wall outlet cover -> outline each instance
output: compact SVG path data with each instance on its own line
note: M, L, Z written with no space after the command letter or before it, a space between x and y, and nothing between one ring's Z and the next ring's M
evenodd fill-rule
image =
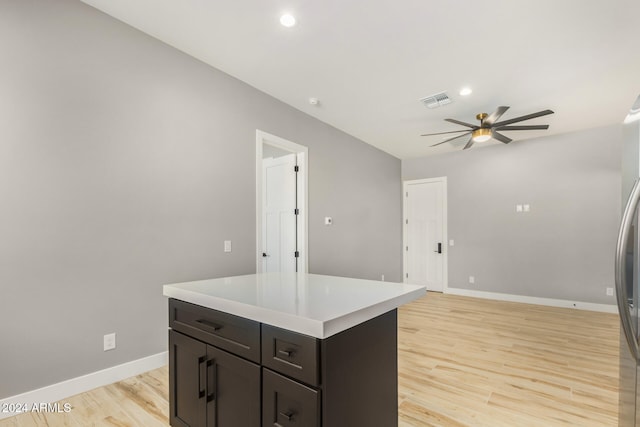
M611 287L607 287L606 290L606 295L609 296L613 296L614 294L614 289Z
M104 335L103 343L104 351L107 351L112 350L116 348L116 333L112 333Z

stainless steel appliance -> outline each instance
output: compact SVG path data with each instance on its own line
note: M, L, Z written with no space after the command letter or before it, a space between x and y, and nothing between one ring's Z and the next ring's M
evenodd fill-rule
M619 427L633 427L640 426L640 369L639 322L638 309L640 301L640 229L638 219L638 208L640 197L640 121L634 121L624 125L623 133L622 186L623 213L617 242L615 264L615 276L617 303L621 321L620 344L620 386L619 409ZM640 96L628 116L632 118L634 111L640 114Z

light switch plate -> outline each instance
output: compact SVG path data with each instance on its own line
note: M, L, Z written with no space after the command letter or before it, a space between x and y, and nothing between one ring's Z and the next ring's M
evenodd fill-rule
M231 245L231 241L229 240L225 240L224 243L224 252L232 252Z
M523 210L523 206L519 204L517 205L516 206L516 212L522 212Z
M524 204L523 207L523 211L526 212L530 212L530 205L528 204Z

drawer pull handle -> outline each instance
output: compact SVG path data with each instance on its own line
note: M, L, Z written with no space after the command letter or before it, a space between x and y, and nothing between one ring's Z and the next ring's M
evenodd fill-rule
M286 418L287 421L290 421L294 418L292 417L296 414L293 412L279 412L279 416L280 415L285 418Z
M278 350L278 353L283 355L287 357L291 357L294 352L290 350Z
M200 320L196 320L196 322L201 324L207 327L211 328L215 331L218 331L222 329L224 327L223 326L209 321L205 319L198 319Z

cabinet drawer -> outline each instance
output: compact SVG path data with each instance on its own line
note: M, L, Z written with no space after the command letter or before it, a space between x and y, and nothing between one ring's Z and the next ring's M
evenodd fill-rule
M233 315L174 299L169 299L169 326L173 329L184 333L202 341L226 350L232 353L258 363L260 362L260 324L256 322Z
M263 367L263 414L262 427L320 427L320 391L303 385Z
M318 361L319 349L319 342L316 338L285 330L268 325L262 323L262 365L276 371L311 385L317 386L319 382L319 365Z

